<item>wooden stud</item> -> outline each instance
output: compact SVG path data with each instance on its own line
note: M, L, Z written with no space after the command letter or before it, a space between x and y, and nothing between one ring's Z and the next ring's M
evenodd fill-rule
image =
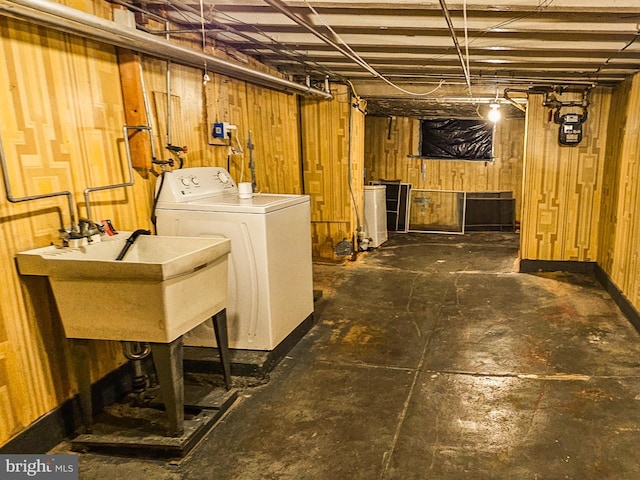
M140 55L119 47L117 51L126 124L130 126L148 126L150 121L147 117L144 102L144 94ZM129 141L133 167L140 169L148 169L152 168L151 137L148 131L140 130L129 130Z

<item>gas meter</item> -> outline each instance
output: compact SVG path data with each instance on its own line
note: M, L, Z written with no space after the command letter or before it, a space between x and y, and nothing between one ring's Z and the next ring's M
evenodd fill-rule
M571 146L579 144L582 139L583 131L582 125L587 120L587 112L586 108L583 108L583 114L579 114L575 113L562 115L559 114L560 108L558 108L554 115L554 122L560 125L559 132L559 143L562 145Z

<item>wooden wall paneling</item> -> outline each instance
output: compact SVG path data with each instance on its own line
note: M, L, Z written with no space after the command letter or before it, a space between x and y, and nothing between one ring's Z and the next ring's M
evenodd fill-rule
M208 124L218 121L225 121L237 126L237 130L233 131L233 147L243 153L233 154L230 159L230 172L236 181L252 181L249 167L248 132L252 130L257 191L273 193L302 193L299 147L299 135L297 105L297 97L251 85L244 82L222 76L215 75L215 79L206 90ZM229 141L211 147L223 160L225 167Z
M248 84L248 104L249 124L253 134L255 148L254 153L258 190L263 192L299 194L303 192L302 183L302 171L300 157L300 135L298 111L298 100L296 96L264 89ZM246 130L243 134L246 142L247 134ZM248 152L245 156L248 163Z
M230 80L228 84L230 88L229 103L230 110L229 113L230 122L236 125L237 129L233 133L235 141L232 140L234 147L242 153L231 154L232 175L238 182L243 181L247 182L251 181L251 174L249 168L249 151L247 147L248 135L248 130L252 127L254 150L254 159L260 156L256 149L264 149L263 145L257 146L256 141L261 135L261 123L253 123L257 119L251 111L253 105L251 102L249 91L256 87L251 87L245 82L239 82L235 80ZM263 163L260 167L256 164L255 172L256 176L257 191L261 191L266 185L265 167L268 169Z
M629 104L630 115L627 127L627 131L631 134L629 140L629 148L630 152L626 157L629 167L625 177L626 183L625 187L630 190L626 207L631 214L629 221L630 233L626 238L627 242L626 254L628 271L627 281L623 285L624 291L636 308L640 309L640 188L640 75L635 75L633 81L633 97Z
M620 183L620 173L624 142L626 121L628 113L627 106L628 97L631 93L632 84L631 80L627 80L616 87L612 95L611 108L608 126L608 138L604 164L602 187L602 206L600 215L599 234L598 264L612 277L612 264L613 264L617 222L616 218L619 199L618 194Z
M208 125L208 131L211 132L213 124L222 122L229 121L231 117L229 109L229 85L233 80L225 76L217 74L210 74L211 81L206 84L205 92L206 96L206 110ZM215 145L225 146L229 143L219 142L221 143L212 143Z
M207 133L204 118L203 71L175 64L170 64L171 102L171 144L180 147L186 146L188 150L186 154L182 155L185 167L191 167L204 166L208 157L209 148L207 141ZM144 78L150 101L155 129L154 136L157 148L157 156L162 159L177 159L166 147L168 142L167 118L167 62L148 57L142 57Z
M516 220L520 220L520 205L522 186L522 171L524 147L524 119L506 119L497 125L495 136L495 159L494 163L420 159L408 157L418 153L420 133L418 119L395 117L391 119L384 117L366 117L365 160L366 182L382 179L398 179L411 184L415 189L485 191L512 191L516 201ZM451 217L454 196L448 195L432 196L435 200L449 202L445 205L430 204L431 216L444 220Z
M494 153L496 157L494 165L488 165L483 169L487 172L491 172L491 176L487 175L487 182L482 190L478 185L474 187L476 191L512 191L515 199L515 211L516 221L520 222L521 212L523 164L524 149L525 123L524 119L505 119L497 124L495 149ZM477 166L479 170L483 166Z
M364 157L365 129L365 114L358 108L352 106L350 109L350 162L351 166L350 177L350 185L352 201L352 206L356 216L351 218L357 222L352 224L357 229L364 230Z
M246 149L248 117L247 109L248 101L247 86L246 82L225 78L222 84L226 87L221 91L226 93L227 110L222 120L236 126L236 130L231 130L232 134L231 143L232 149L225 148L223 151L225 154L225 166L227 161L230 163L230 172L233 178L237 181L249 181L250 176L245 158L248 158Z
M128 50L118 49L118 61L121 79L125 119L128 126L147 126L151 120L147 118L145 106L144 92L140 56ZM140 130L129 130L129 143L133 168L150 169L152 166L151 143L151 137L148 131Z
M408 183L409 178L408 173L410 168L407 156L413 153L409 149L414 133L416 121L410 118L400 117L375 117L367 116L365 122L366 126L365 137L365 150L366 182L372 181L400 179Z
M175 84L172 88L174 110L179 110L182 124L190 125L196 122L201 127L197 129L190 127L188 131L174 131L174 138L190 138L189 151L185 157L185 166L205 166L209 165L227 167L228 161L231 175L237 181L250 181L248 142L248 130L252 130L255 148L254 153L258 190L273 193L301 193L297 100L295 96L288 95L248 84L245 82L209 72L211 80L202 88L202 72L195 69L177 70L173 64L171 76ZM157 103L156 113L161 149L167 143L162 140L166 133L166 68L163 62L150 60L145 77L154 90L154 96L160 99ZM217 142L211 146L210 137L211 124L219 121L236 125L237 129L232 131L232 142L235 150L242 153L232 153L229 159L229 142ZM198 92L200 99L193 93Z
M210 80L203 88L202 71L171 65L173 110L180 110L181 125L197 124L200 128L189 127L189 131L174 131L174 138L188 138L189 151L185 157L185 166L229 166L230 173L236 181L250 181L249 156L247 145L249 128L253 131L255 149L254 153L258 191L275 193L301 193L297 97L251 85L245 82L209 72ZM145 59L145 78L149 87L158 99L155 113L161 150L164 150L166 131L166 63L151 59ZM232 130L234 150L243 152L229 155L229 142L211 142L210 133L211 127L214 122L227 122L237 126L237 130Z
M182 147L187 147L189 153L194 153L190 151L194 146L190 147L187 141L187 136L183 129L184 121L183 122L182 102L179 95L171 94L171 111L168 110L167 93L158 90L152 92L153 104L158 126L158 135L161 141L161 150L166 158L174 158L171 153L167 148L170 142L171 146Z
M208 143L213 146L209 148L210 159L214 165L228 167L231 175L237 182L244 181L249 177L244 177L244 168L248 164L245 160L248 155L246 147L247 138L246 134L248 122L247 105L247 83L216 74L210 74L212 81L207 84L205 89L206 105L206 116ZM231 130L232 139L213 139L210 135L213 123L228 123L236 126L236 130Z
M206 84L204 89L205 105L205 126L207 142L210 146L208 149L207 162L209 165L227 168L227 162L231 167L229 170L233 178L238 180L237 172L238 166L242 166L242 157L235 156L229 157L229 140L212 138L213 124L223 122L233 123L238 121L236 120L232 121L230 102L232 97L237 98L237 95L233 96L233 88L239 88L239 83L243 83L225 76L213 73L208 73L212 80ZM238 131L242 131L242 125L239 125Z
M173 158L165 148L167 141L166 122L166 62L140 54L138 54L141 70L141 82L144 87L149 107L150 118L148 119L148 123L151 127L150 143L152 141L157 160L165 160ZM159 166L152 166L146 173L140 172L145 180L154 179L162 169ZM155 92L162 92L165 96L162 100L157 100L164 115L160 125L160 116L157 109Z
M114 48L0 17L0 100L4 108L0 110L0 132L9 163L14 197L67 189L73 192L81 214L85 213L81 192L87 187L120 183L125 179L126 163L122 134L125 117L121 87L117 56ZM74 377L70 374L68 341L59 339L61 326L45 280L18 277L14 262L15 252L46 245L56 238L61 216L67 226L69 218L64 199L51 199L12 205L2 196L0 200L0 279L6 287L0 295L0 445L38 418L59 405L77 391ZM246 130L253 128L260 141L256 148L259 178L264 187L279 193L298 193L301 189L297 98L227 79L228 92L223 96L229 107L229 119L238 126L246 153ZM173 64L171 68L171 101L174 108L172 144L189 147L184 166L226 165L227 150L209 146L203 71ZM92 193L91 200L95 219L111 218L119 230L148 229L155 182L160 168L136 170L134 187ZM142 55L142 70L152 112L153 139L159 159L171 158L166 149L166 62ZM92 378L96 380L125 362L118 342L92 342ZM111 7L103 3L83 0L80 6L109 19ZM235 174L243 162L237 162Z
M607 272L618 286L637 307L640 305L640 266L638 258L640 254L640 229L638 225L640 218L639 208L640 202L640 164L638 160L640 149L640 76L635 75L617 96L622 97L627 109L611 112L623 122L622 135L619 149L616 153L619 157L618 163L617 188L617 199L615 203L615 222L609 232L610 242L613 247L611 264Z
M584 137L580 145L572 147L562 146L558 143L558 126L549 117L549 109L543 106L543 95L531 95L527 113L527 143L525 151L524 210L521 240L522 258L532 259L594 261L597 257L597 236L606 140L606 125L609 110L610 92L605 89L597 89L592 92L588 119L584 127Z
M113 49L1 17L0 22L0 57L3 73L0 77L0 100L4 106L1 113L0 133L8 163L13 194L17 197L67 189L73 192L77 202L86 186L112 183L119 180L121 153L118 142L124 120L119 89L112 89L120 80ZM18 277L14 262L15 252L49 244L57 235L61 219L68 226L70 221L65 201L58 198L10 205L3 194L0 200L0 244L1 280L5 286L0 296L0 402L5 406L0 434L0 444L73 394L75 390L75 380L68 368L68 341L60 337L61 327L47 295L46 281ZM96 342L94 349L96 361L92 362L93 377L97 379L122 363L119 347L112 342ZM104 196L118 200L124 193L109 193Z
M558 236L557 229L560 223L558 216L558 202L553 194L557 189L556 182L560 177L557 173L557 165L566 166L567 162L560 163L551 155L546 154L545 147L550 144L555 151L557 140L557 126L548 120L548 110L542 105L543 100L541 95L530 95L527 110L527 143L525 153L524 196L524 213L521 229L521 251L522 258L531 259L558 259L554 253ZM548 250L542 253L543 248Z
M130 180L122 129L125 124L123 101L121 90L112 86L120 80L112 78L115 60L117 68L117 58L113 49L103 47L98 44L87 43L88 48L73 56L74 60L71 70L77 78L76 82L85 86L86 92L76 85L73 86L76 95L89 100L76 102L74 107L79 122L90 126L77 128L75 135L78 140L70 144L78 147L74 155L85 172L84 178L76 180L79 188L93 187L120 184ZM92 193L90 198L94 220L112 218L114 225L127 229L147 227L149 223L148 217L141 225L138 216L139 209L136 191L140 191L140 186L135 184L139 176L134 172L134 186ZM95 68L90 70L82 67L86 57L92 57ZM81 195L77 200L80 207L80 214L86 216L86 206ZM75 133L72 131L67 134L73 139ZM86 108L87 104L92 105L90 109ZM74 168L71 173L80 169Z
M256 188L257 192L272 193L286 193L287 179L292 176L282 152L283 144L282 120L277 102L273 102L273 97L279 95L275 92L270 92L252 85L245 85L245 107L248 119L242 132L244 155L242 159L244 167L242 176L244 181L251 182L251 173L249 167L249 152L247 148L248 130L252 131L253 154ZM296 183L296 178L291 178L292 183ZM298 108L294 105L293 112Z
M333 86L334 100L326 101L302 98L300 103L301 107L303 155L303 169L305 192L311 196L311 214L313 238L313 256L335 259L334 251L336 244L344 239L353 240L356 227L348 181L349 176L350 94L346 86Z
M576 185L571 201L572 205L577 203L576 210L576 227L572 234L575 243L570 247L570 254L572 258L589 259L589 261L596 261L598 253L598 232L602 202L602 182L607 141L607 129L609 117L611 98L611 89L600 88L594 91L591 99L593 107L589 109L589 119L593 123L587 126L586 134L588 138L578 148L577 152L578 158L576 176L574 181Z
M91 0L62 0L58 2L69 7L88 13L92 14L105 19L112 20L112 9L111 5Z
M31 318L27 316L26 307L20 295L20 281L14 269L7 268L2 270L3 291L0 306L0 338L0 389L2 390L3 402L8 404L8 409L2 413L3 421L0 425L0 440L4 442L27 425L50 407L46 399L48 387L45 374L42 364L35 351L39 346L37 342L37 335L32 329ZM14 253L15 243L10 241L12 235L2 227L2 239L0 253L4 265L10 265ZM61 372L63 378L66 372Z

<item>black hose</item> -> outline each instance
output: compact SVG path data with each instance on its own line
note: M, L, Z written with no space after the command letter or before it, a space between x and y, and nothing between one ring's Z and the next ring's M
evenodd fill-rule
M160 176L160 183L154 198L153 202L151 218L151 222L154 228L154 234L157 235L157 204L164 185L165 175L166 171L163 171Z
M128 251L136 240L140 235L149 235L152 233L148 230L144 229L138 229L131 234L125 241L125 245L117 257L115 261L122 261Z

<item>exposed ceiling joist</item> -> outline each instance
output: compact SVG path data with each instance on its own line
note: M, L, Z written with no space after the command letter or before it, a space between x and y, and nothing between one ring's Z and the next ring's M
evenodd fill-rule
M474 98L473 86L488 86L496 90L517 86L555 85L612 86L640 70L640 2L636 0L582 0L578 8L574 0L512 0L498 4L483 0L397 0L387 3L358 0L203 0L207 18L207 35L245 54L254 56L298 80L308 77L320 81L327 75L335 81L350 81L359 95L365 97L377 112L407 109L407 103L414 99L413 111L432 112L432 103L421 97L432 89L450 86L458 90L458 96L450 95L450 99L461 97ZM200 28L200 21L192 13L201 5L191 0L180 0L191 5L190 17L176 5L168 7L167 0L142 2L151 11L169 12L176 28ZM402 108L391 108L398 98L387 93L390 82L415 95L402 95ZM378 90L369 88L370 81L377 85Z

